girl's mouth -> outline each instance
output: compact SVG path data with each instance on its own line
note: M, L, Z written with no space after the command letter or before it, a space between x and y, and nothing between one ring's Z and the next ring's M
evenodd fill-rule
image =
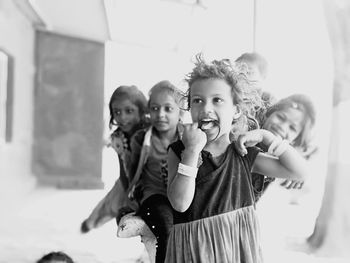
M126 123L119 123L119 126L122 128L124 128L128 126L128 124Z
M158 125L163 125L168 123L165 121L156 121L157 126Z
M200 121L198 127L203 131L205 131L211 129L220 123L216 120L212 119L204 119Z

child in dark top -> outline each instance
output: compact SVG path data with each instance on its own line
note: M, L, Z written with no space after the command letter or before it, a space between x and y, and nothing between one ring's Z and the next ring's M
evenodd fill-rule
M130 156L130 137L137 131L148 126L147 113L147 100L143 93L135 86L119 86L113 93L110 99L109 104L110 119L109 123L110 129L117 127L110 137L110 143L106 146L110 146L117 152L119 162L120 174L114 186L100 202L99 202L90 215L82 224L81 229L83 233L87 232L92 229L99 227L113 218L119 217L124 213L133 209L136 209L136 205L128 201L127 194L127 190L129 186L129 181L127 168ZM120 211L121 207L130 206L127 211Z
M149 105L151 127L146 130L142 130L138 132L132 137L131 144L131 151L130 174L133 177L129 188L130 192L130 198L135 199L140 203L140 207L136 214L142 218L153 233L157 239L156 252L156 262L164 262L167 243L169 232L173 225L173 211L167 197L168 170L167 167L167 151L169 144L179 139L178 123L180 118L180 103L183 96L179 90L172 84L168 81L161 81L154 86L150 91Z
M232 124L247 110L241 110L245 105L242 100L242 90L238 83L238 74L227 60L214 61L207 63L199 55L194 69L187 77L189 85L188 100L193 123L184 125L182 140L171 145L168 154L169 177L168 192L169 200L175 210L174 224L169 237L167 253L165 262L235 262L258 263L262 261L257 217L255 211L255 202L251 180L251 172L257 172L275 177L296 178L302 178L307 174L305 161L294 148L267 130L258 129L241 134L238 138L236 144L231 143L229 136ZM258 143L262 143L268 147L273 156L262 153L258 148L254 147Z

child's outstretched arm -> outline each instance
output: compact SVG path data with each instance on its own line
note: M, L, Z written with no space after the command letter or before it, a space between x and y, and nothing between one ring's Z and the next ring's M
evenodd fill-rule
M308 173L308 167L307 162L294 147L290 146L287 141L282 140L280 137L276 136L268 130L261 129L253 130L241 135L238 139L236 144L239 152L243 155L247 153L246 147L253 146L260 142L269 147L269 154L261 153L258 154L252 168L252 172L263 174L270 177L284 178L294 180L304 180Z
M195 181L197 174L197 167L199 156L207 141L205 133L198 128L198 123L184 125L184 130L182 140L185 148L181 156L181 161L170 148L168 155L168 187L167 191L169 200L175 210L182 212L186 211L192 203L195 191Z

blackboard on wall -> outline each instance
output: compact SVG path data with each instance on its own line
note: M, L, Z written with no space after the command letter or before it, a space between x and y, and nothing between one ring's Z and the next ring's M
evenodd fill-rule
M34 97L34 113L33 158L32 162L33 172L38 178L39 183L52 185L64 188L99 188L103 187L101 179L102 164L103 130L104 78L104 44L43 31L36 31L36 49L35 53L36 65L36 75Z

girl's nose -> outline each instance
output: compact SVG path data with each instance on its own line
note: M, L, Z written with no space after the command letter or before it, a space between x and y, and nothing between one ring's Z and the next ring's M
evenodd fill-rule
M160 117L160 118L165 116L165 114L166 114L164 109L161 107L158 112L158 117Z
M120 119L123 121L125 121L127 117L127 115L123 110L120 115Z
M209 102L205 103L203 107L203 111L206 113L213 112L213 106L210 102L208 103Z
M283 123L279 123L277 126L278 132L284 137L286 136L287 132L287 125L284 121Z

